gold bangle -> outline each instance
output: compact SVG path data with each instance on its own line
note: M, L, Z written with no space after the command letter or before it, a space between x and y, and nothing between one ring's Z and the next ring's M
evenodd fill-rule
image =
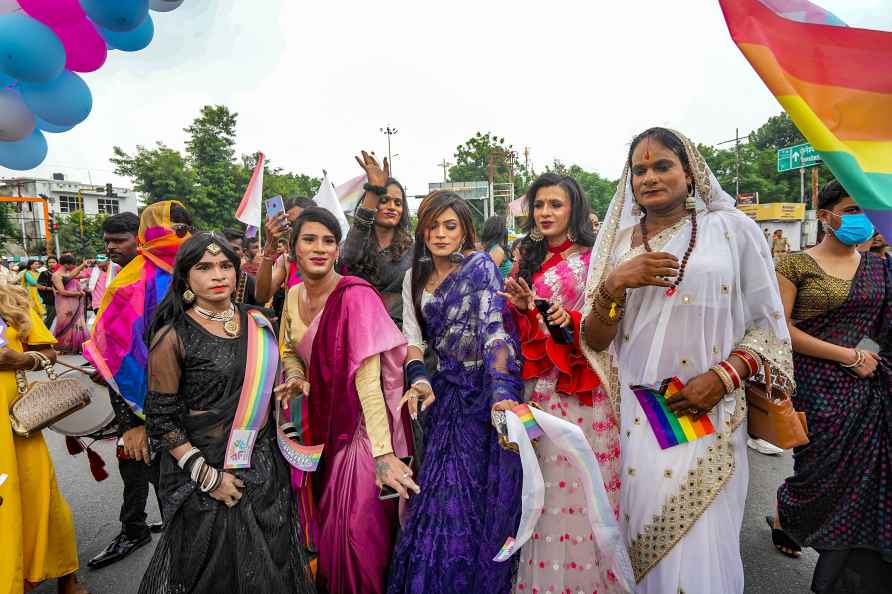
M725 394L728 394L734 391L734 383L730 375L724 368L717 364L711 367L710 371L714 372L720 379L725 388Z

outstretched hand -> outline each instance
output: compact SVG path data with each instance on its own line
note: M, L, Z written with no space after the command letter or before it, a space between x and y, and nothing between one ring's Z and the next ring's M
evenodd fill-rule
M361 157L355 156L356 161L366 174L370 185L383 187L390 176L390 165L386 156L383 161L383 165L380 166L374 155L374 153L370 154L365 151L361 151Z

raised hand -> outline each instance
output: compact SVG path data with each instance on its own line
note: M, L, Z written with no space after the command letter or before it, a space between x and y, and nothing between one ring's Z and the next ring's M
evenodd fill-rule
M356 161L366 174L370 185L383 187L390 176L390 172L388 159L385 157L383 161L383 165L380 165L373 154L369 154L365 151L361 151L361 156L355 156Z
M524 279L520 278L509 277L505 282L503 291L498 294L509 300L512 305L519 310L525 311L533 307L534 294L532 290Z
M608 277L607 287L611 290L615 289L622 291L629 289L650 286L671 287L673 283L672 279L678 275L679 267L678 259L672 254L664 252L648 252L635 257L620 265Z

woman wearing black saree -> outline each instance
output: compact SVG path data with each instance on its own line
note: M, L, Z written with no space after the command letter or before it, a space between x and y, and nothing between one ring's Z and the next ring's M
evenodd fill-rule
M300 529L291 494L289 468L277 448L273 422L261 422L246 469L223 470L237 444L230 439L246 376L251 374L253 362L247 343L248 326L258 322L250 308L233 306L232 299L240 262L223 237L204 232L189 239L178 252L169 293L156 312L149 336L148 395L145 408L149 438L160 441L161 473L159 493L166 527L138 591L144 594L283 592L302 594L315 591L299 541Z

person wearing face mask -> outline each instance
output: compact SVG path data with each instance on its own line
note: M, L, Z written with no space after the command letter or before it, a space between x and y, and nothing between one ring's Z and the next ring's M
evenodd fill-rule
M889 356L892 319L892 286L883 259L874 254L858 252L857 246L872 238L875 228L838 180L823 186L818 199L818 216L826 234L820 244L803 252L784 256L777 262L777 275L791 336L798 389L793 399L794 407L807 415L810 443L795 452L794 474L778 489L778 517L771 518L776 547L785 555L798 558L800 546L812 547L820 553L811 588L818 593L835 592L846 584L857 583L859 593L887 592L892 579L892 480L889 470L889 457L892 450L892 360ZM866 337L880 344L880 354L857 348Z
M380 166L374 156L362 151L361 156L355 158L366 174L368 181L365 185L365 193L355 212L353 224L348 233L342 249L342 260L346 272L364 279L370 283L380 292L391 317L398 326L402 326L403 320L402 316L403 310L401 290L403 278L412 263L413 245L405 192L401 184L390 176L388 159Z
M507 410L517 405L524 387L520 378L519 347L503 297L501 274L489 254L472 252L476 239L469 205L455 193L438 191L427 196L419 207L412 269L406 273L403 288L404 333L409 343L405 369L410 387L403 399L408 405L411 416L421 419L425 450L419 476L420 493L411 496L391 565L387 593L392 594L479 592L506 594L511 591L517 556L500 564L492 559L509 536L515 535L519 520L522 473L519 455L502 448L491 420L491 409ZM426 348L435 353L437 371L428 378L423 359Z

